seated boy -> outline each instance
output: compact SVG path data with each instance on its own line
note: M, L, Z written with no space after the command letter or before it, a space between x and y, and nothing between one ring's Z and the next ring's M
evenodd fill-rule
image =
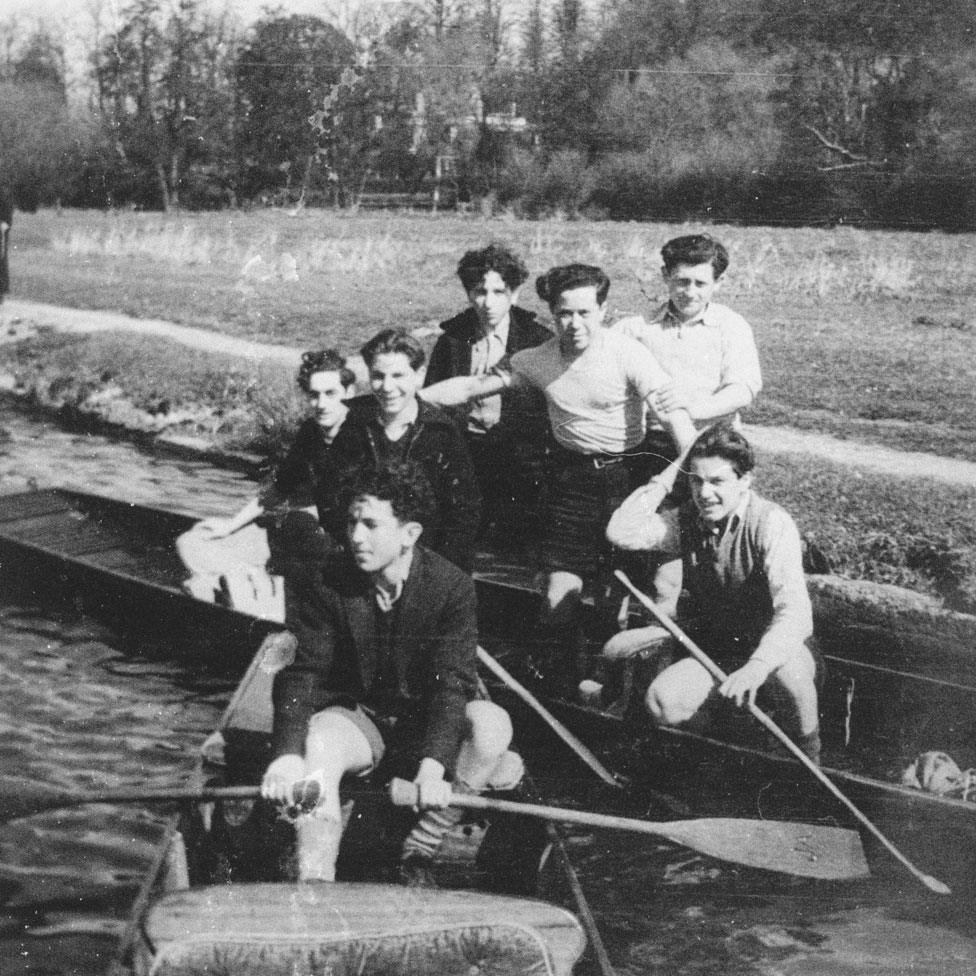
M213 602L222 591L234 608L270 619L283 620L284 600L281 577L267 572L273 549L276 575L344 541L344 513L338 513L338 493L343 471L332 445L348 413L347 400L355 388L355 376L335 350L305 352L296 379L308 400L312 415L303 422L270 487L250 501L234 516L203 519L176 540L177 551L191 575L183 586L195 597ZM317 521L303 510L312 506L317 510Z
M639 341L649 349L672 380L661 400L664 410L685 410L699 429L722 418L738 423L738 412L751 404L762 387L760 365L752 331L747 321L729 308L713 301L729 263L728 251L720 242L705 234L676 237L662 247L662 272L669 299L648 318L637 316L622 318L612 328ZM676 456L673 442L654 416L649 418L647 446L658 458L657 470L661 470Z
M262 796L289 804L296 784L313 778L321 791L318 805L296 823L300 879L333 880L341 833L339 785L343 775L368 773L386 759L385 768L411 776L419 789L419 807L428 808L404 843L400 880L422 877L448 828L460 818L446 808L453 790L483 790L497 768L519 766L507 751L513 730L506 712L489 701L477 699L477 629L474 582L451 563L418 544L435 499L418 465L404 464L367 470L352 491L348 514L348 550L321 567L318 575L289 588L288 628L298 637L295 661L276 675L274 685L273 760L263 776Z
M612 544L624 550L659 553L681 562L683 587L688 597L688 634L730 674L718 688L709 672L693 657L684 657L664 669L651 683L646 696L646 706L656 724L671 726L688 722L715 698L752 703L761 687L784 713L781 725L813 761L819 762L820 745L817 684L818 658L814 644L811 606L803 571L801 538L793 520L782 508L751 491L754 456L746 439L729 424L721 424L700 434L685 460L692 498L678 507L657 512L676 475L676 467L636 493L612 518L606 532ZM627 640L632 651L639 648L640 633L612 638L607 650L612 658ZM646 636L654 638L661 628L651 627Z
M436 506L425 526L425 545L469 573L473 569L474 543L479 524L481 500L469 453L457 424L447 412L418 398L424 377L425 352L419 342L404 329L385 329L364 344L360 352L367 368L370 393L349 400L349 415L335 446L347 467L379 466L413 460L421 466L433 490Z
M482 495L482 533L493 525L498 540L523 539L537 520L547 432L545 405L539 392L532 390L509 390L472 403L462 416L465 437ZM509 250L497 244L464 253L456 269L469 302L469 309L440 324L442 333L431 352L424 385L428 386L455 376L483 376L523 349L537 346L551 338L553 334L536 320L536 314L516 305L520 288L529 274L521 260Z

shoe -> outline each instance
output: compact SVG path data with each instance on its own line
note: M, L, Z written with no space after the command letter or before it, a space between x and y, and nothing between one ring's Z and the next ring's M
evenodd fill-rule
M403 858L397 865L396 874L397 883L408 887L427 888L437 888L438 886L435 876L433 858L413 853Z

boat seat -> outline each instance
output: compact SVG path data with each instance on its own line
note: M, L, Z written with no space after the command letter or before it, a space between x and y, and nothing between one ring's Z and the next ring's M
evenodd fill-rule
M241 973L270 971L291 972L290 961L302 965L301 972L355 971L364 974L394 971L422 974L473 973L488 962L496 972L499 956L518 964L503 971L568 975L585 947L585 937L577 919L565 909L537 900L465 891L418 889L379 884L325 883L275 883L195 888L169 894L153 904L145 918L142 931L155 958L152 972L167 976L195 972L212 972L217 960Z

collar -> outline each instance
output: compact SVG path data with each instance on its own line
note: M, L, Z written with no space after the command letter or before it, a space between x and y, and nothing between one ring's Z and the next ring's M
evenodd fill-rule
M715 540L723 538L727 533L736 529L741 522L750 501L752 492L751 488L746 490L735 510L721 522L716 524L707 523L699 514L698 521L704 535Z
M413 558L413 550L411 549L398 560L393 568L392 579L378 579L373 581L373 592L377 605L382 612L389 613L402 595L405 583L408 578Z
M507 347L511 324L511 310L502 323L489 333L484 331L479 328L475 337L475 342L486 340L490 342L491 338L496 338L501 341L503 348Z
M691 319L683 320L679 319L672 307L670 302L665 302L658 310L655 319L663 328L681 328L688 327L698 324L709 326L713 324L711 312L713 306L711 302L699 314Z

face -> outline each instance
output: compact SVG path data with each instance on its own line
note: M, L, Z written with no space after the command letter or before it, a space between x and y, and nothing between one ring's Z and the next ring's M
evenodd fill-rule
M412 368L406 353L381 353L375 357L373 364L369 369L369 380L371 391L376 398L384 415L395 416L410 406L422 385L424 372Z
M513 304L517 301L518 289L513 290L508 287L500 275L495 271L488 271L480 283L468 292L468 299L478 316L482 330L491 331L505 321Z
M394 513L391 502L368 495L363 495L353 500L350 506L347 521L347 533L352 557L359 568L368 574L380 574L392 566L413 544L419 534L419 524L415 522L402 522Z
M342 384L339 371L330 371L312 373L309 379L309 390L306 394L315 420L324 429L331 429L341 424L346 414L345 400L350 391Z
M669 300L674 310L682 320L690 320L701 314L710 302L719 285L719 281L715 279L713 265L709 262L696 265L679 264L670 271L663 269L662 273L668 289Z
M596 286L586 286L565 291L561 293L552 307L561 348L566 353L581 353L588 347L597 329L601 328L606 312L606 305L598 303Z
M729 462L719 457L694 458L690 463L689 470L692 498L700 514L706 523L717 524L734 512L751 484L751 472L741 476L737 474Z

